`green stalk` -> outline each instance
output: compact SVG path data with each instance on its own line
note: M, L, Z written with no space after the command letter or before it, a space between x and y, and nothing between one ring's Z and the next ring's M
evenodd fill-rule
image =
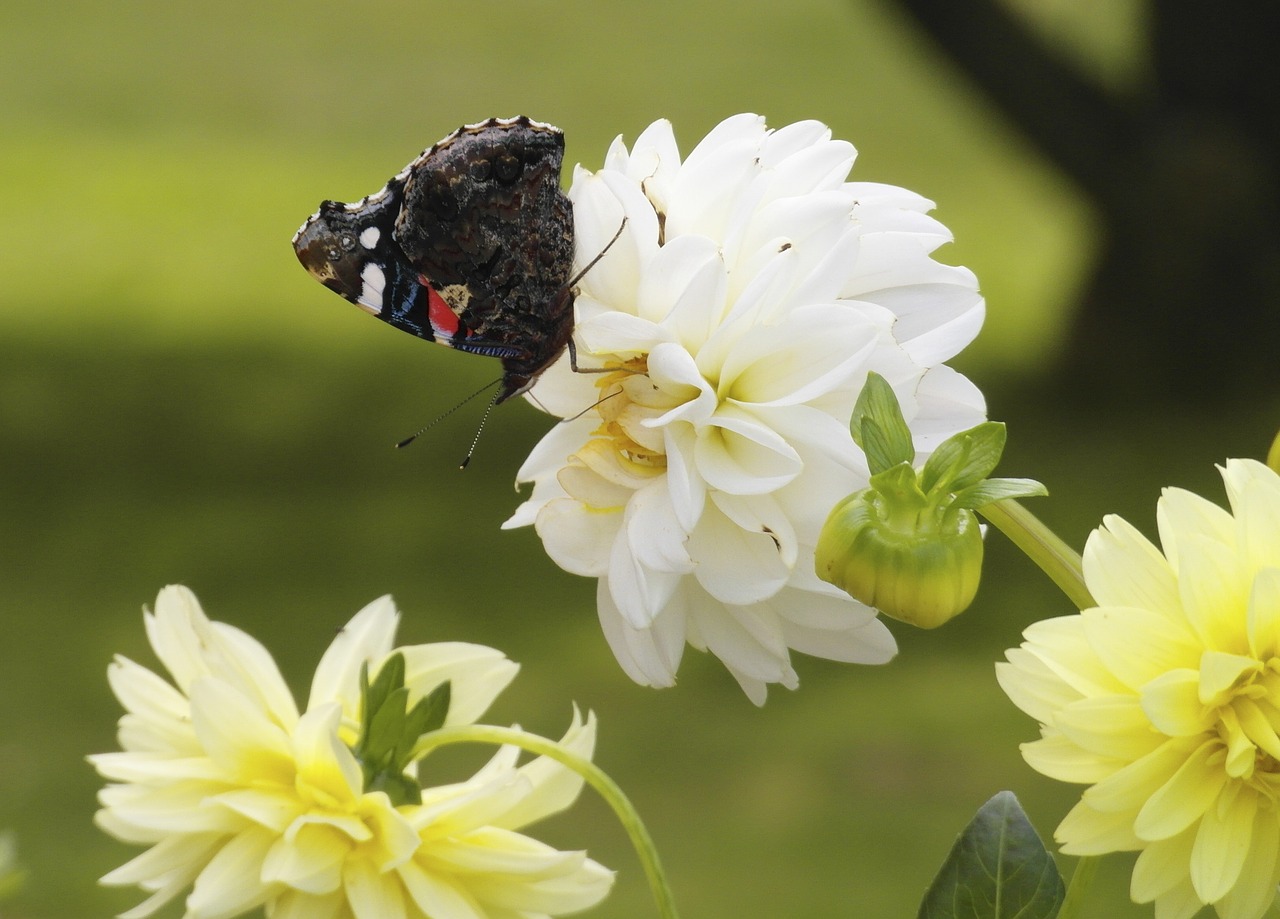
M660 914L665 919L678 919L673 897L653 841L634 807L618 785L594 763L570 751L557 742L513 728L485 725L469 725L443 728L424 735L413 750L415 760L437 747L460 743L510 744L535 754L547 756L580 775L611 807L630 838L641 863Z
M1074 919L1081 914L1082 906L1096 874L1100 859L1096 857L1085 857L1079 859L1068 886L1065 898L1056 919Z
M1082 610L1096 605L1084 582L1081 556L1054 533L1033 514L1014 499L1002 499L978 508L978 512L1007 537L1044 571L1047 576L1062 590L1077 608Z

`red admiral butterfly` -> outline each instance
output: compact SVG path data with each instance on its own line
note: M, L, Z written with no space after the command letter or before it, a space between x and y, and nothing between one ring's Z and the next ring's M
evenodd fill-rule
M546 367L559 357L572 338L574 296L569 285L573 259L573 206L559 188L564 142L560 129L522 116L463 126L421 154L377 192L351 204L325 200L292 238L300 263L322 284L400 330L460 350L502 359L502 384L494 405L527 390Z

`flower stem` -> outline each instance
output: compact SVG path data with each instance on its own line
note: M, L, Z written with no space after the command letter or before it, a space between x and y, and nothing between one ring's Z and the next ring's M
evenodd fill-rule
M1078 609L1085 609L1095 605L1084 581L1081 556L1054 533L1030 511L1013 499L1003 499L978 508L978 512L1006 536L1046 573L1049 578L1061 589Z
M631 839L647 878L660 915L665 919L678 919L673 897L653 841L634 807L618 785L593 762L574 753L555 741L514 728L485 725L469 725L443 728L424 735L415 747L415 759L435 748L458 743L510 744L539 755L545 755L577 773L608 803Z
M1073 873L1062 905L1055 919L1074 919L1081 914L1082 906L1096 873L1100 860L1096 857L1085 857L1079 859Z

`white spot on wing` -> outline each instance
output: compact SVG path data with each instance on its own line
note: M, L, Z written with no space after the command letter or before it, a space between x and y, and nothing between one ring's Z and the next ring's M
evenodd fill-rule
M362 287L358 301L359 305L375 315L381 313L383 304L383 293L386 281L385 274L380 266L376 263L370 261L361 272Z
M375 226L371 226L364 229L360 234L359 241L362 246L367 249L373 249L377 244L380 237L380 229Z

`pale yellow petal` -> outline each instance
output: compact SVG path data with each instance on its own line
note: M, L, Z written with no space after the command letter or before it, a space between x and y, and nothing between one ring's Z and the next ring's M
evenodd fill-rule
M1200 898L1207 903L1216 902L1233 888L1239 878L1251 846L1253 829L1258 805L1256 796L1250 789L1240 789L1239 793L1227 796L1214 807L1208 808L1200 822L1191 856L1190 867L1192 884Z
M1222 752L1220 743L1216 739L1202 744L1185 757L1178 769L1166 783L1152 794L1139 813L1135 825L1135 831L1142 839L1155 840L1171 837L1192 825L1215 803L1227 780L1221 764ZM1165 746L1174 747L1174 741Z
M1219 506L1191 492L1178 488L1165 488L1157 504L1157 522L1162 548L1174 571L1180 572L1184 540L1189 539L1207 539L1227 548L1235 547L1235 523L1230 514Z
M1078 701L1061 710L1053 720L1053 725L1067 738L1082 749L1103 759L1129 761L1138 759L1154 751L1165 739L1151 729L1151 725L1136 696L1128 695L1109 695Z
M1261 674L1262 665L1250 656L1210 650L1201 655L1199 700L1206 705L1223 705L1229 703L1233 690L1247 682L1250 678Z
M1280 658L1280 568L1270 567L1259 571L1253 582L1248 605L1248 619L1249 653L1259 660L1265 662Z
M610 891L615 876L612 872L590 859L581 858L564 866L571 869L558 872L550 876L531 881L521 877L485 876L477 885L477 898L492 907L511 910L521 915L548 915L582 911L599 903Z
M1258 808L1254 820L1254 825L1243 868L1236 884L1215 906L1221 919L1256 919L1264 914L1275 900L1277 887L1280 882L1280 828L1275 810L1271 808Z
M1167 616L1176 614L1180 608L1175 575L1164 555L1134 527L1121 517L1110 515L1103 518L1103 525L1091 533L1086 543L1082 558L1086 585L1098 606L1137 607L1155 611Z
M1192 890L1188 873L1188 867L1196 834L1192 829L1168 838L1147 844L1136 860L1129 891L1133 900L1140 903L1150 902L1182 887Z
M432 871L415 861L399 867L398 872L413 903L427 917L448 917L452 919L488 919L487 915L461 881L447 874Z
M1084 750L1060 734L1046 729L1046 735L1039 740L1019 745L1025 761L1035 770L1055 780L1080 784L1093 784L1109 776L1124 766L1125 762L1103 757Z
M1082 800L1073 807L1056 829L1055 838L1059 843L1063 854L1075 856L1101 855L1113 852L1139 849L1144 844L1133 834L1131 814L1098 811Z
M1239 556L1231 547L1206 538L1190 536L1182 541L1179 571L1179 588L1183 606L1191 626L1208 649L1243 654L1248 652L1247 617L1250 583L1244 576Z
M1069 686L1048 667L1041 658L1022 648L1006 650L1007 663L998 661L995 666L997 681L1000 687L1017 707L1042 724L1051 720L1055 712L1070 703L1082 698L1081 693Z
M1167 672L1149 682L1142 690L1141 700L1144 711L1155 729L1170 737L1190 737L1211 730L1215 721L1215 713L1200 701L1200 673L1194 669L1179 669Z
M1109 812L1137 813L1154 793L1166 785L1184 764L1188 754L1196 745L1183 740L1170 740L1140 759L1136 760L1084 792L1083 799L1096 809Z
M353 849L353 841L349 836L330 826L310 823L287 839L277 839L264 858L261 873L264 882L280 883L312 895L321 895L335 892L341 887L343 863Z
M270 893L269 887L262 882L260 872L263 860L275 838L274 834L256 827L239 834L224 845L202 870L187 901L188 913L206 919L231 919L265 902Z
M268 919L349 919L350 914L345 894L342 890L323 895L314 895L295 890L286 890L270 902L267 913Z
M399 614L391 597L384 595L367 604L336 635L324 653L313 676L307 707L309 712L328 702L340 701L348 717L355 718L359 700L359 678L361 666L366 663L383 659L390 651L399 619Z
M1280 567L1280 475L1258 462L1245 459L1228 460L1222 472L1237 525L1237 535L1242 557L1253 570L1269 567Z
M1125 692L1127 687L1112 674L1099 658L1086 636L1084 621L1078 614L1039 621L1025 630L1023 649L1041 660L1048 669L1070 687L1084 696L1091 696Z
M1101 607L1081 612L1086 638L1097 657L1120 682L1131 690L1138 690L1165 671L1177 668L1197 666L1202 649L1194 634L1184 624L1159 613L1135 607Z
M520 773L528 782L529 793L512 807L491 822L496 826L511 829L517 829L564 810L573 804L581 792L584 780L578 773L547 757L537 757L518 769ZM575 706L570 727L560 741L561 745L585 759L590 759L594 748L596 729L595 714L589 714L585 724Z
M365 859L356 858L345 861L343 880L346 893L354 919L407 919L408 914L399 875L394 872L382 873Z

